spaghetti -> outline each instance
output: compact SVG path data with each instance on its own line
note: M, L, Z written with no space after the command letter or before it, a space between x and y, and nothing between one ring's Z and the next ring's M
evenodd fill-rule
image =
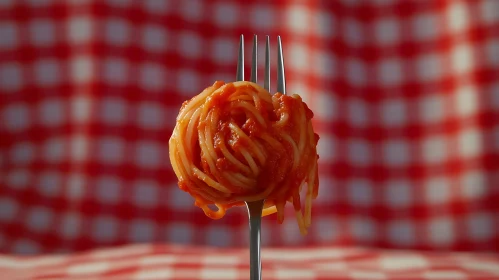
M265 200L263 216L276 213L280 224L284 219L284 207L287 202L292 203L301 233L306 234L311 222L311 206L318 193L317 154L316 148L319 136L314 133L311 121L313 113L298 95L285 95L278 93L272 95L256 83L244 81L229 83L217 81L198 95L183 103L177 118L176 124L169 142L169 155L175 173L179 181L179 187L194 197L196 206L200 207L208 217L215 219L223 218L228 208L244 205L245 201ZM302 210L301 195L304 191L304 212ZM217 210L212 210L211 206L216 206Z

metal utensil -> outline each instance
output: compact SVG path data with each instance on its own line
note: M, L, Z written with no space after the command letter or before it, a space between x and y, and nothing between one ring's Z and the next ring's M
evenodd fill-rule
M250 238L250 280L261 280L261 217L264 204L264 200L260 200L256 201L246 201L246 205L248 210ZM282 45L280 36L278 36L277 57L277 91L286 95L284 64L282 50ZM236 81L244 81L244 36L241 34L240 41L237 68ZM266 38L265 63L264 88L270 92L270 40L268 35ZM257 36L254 34L253 41L252 60L250 81L256 83L257 83Z

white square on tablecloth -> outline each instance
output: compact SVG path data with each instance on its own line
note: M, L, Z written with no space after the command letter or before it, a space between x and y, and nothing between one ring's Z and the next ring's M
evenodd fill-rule
M90 82L93 77L94 73L94 65L93 61L90 56L85 56L81 55L79 56L75 56L70 59L70 73L71 81L77 84L85 83Z
M0 7L5 8L9 8L9 6L12 6L15 0L4 0L0 1Z
M113 137L109 136L110 137L103 137L96 141L97 149L97 158L101 161L106 164L119 164L123 163L125 159L126 149L126 142L122 139L117 137Z
M459 155L464 159L474 158L481 155L483 150L483 137L480 130L476 128L467 128L460 131L457 136L458 150Z
M212 246L221 247L228 247L232 246L234 241L232 239L234 235L231 233L231 229L227 227L225 227L221 225L212 225L214 226L209 226L205 230L206 244L208 244Z
M321 162L329 162L333 161L336 153L336 143L334 138L335 137L330 134L326 132L322 133L321 133L319 141L317 147L317 151Z
M320 186L318 191L319 193L315 201L319 205L329 206L332 203L338 200L338 196L337 193L338 187L336 186L340 183L338 183L333 176L326 174L319 174L319 186Z
M343 22L341 23L343 28L342 32L342 36L345 41L345 43L349 46L354 47L358 47L365 43L364 42L365 35L363 31L363 27L361 23L353 18L345 17L343 17L342 20Z
M84 123L89 121L92 113L92 102L91 97L85 94L76 94L76 96L71 99L70 102L70 108L71 119L77 123Z
M374 187L369 180L357 178L347 181L347 189L348 201L353 205L357 207L363 207L372 205L374 201Z
M177 89L181 94L189 99L200 93L203 89L203 85L201 85L201 74L197 72L191 70L185 69L181 69L177 71Z
M16 62L5 62L0 65L0 93L6 93L18 90L22 88L23 84L23 68L21 64Z
M154 279L173 279L174 275L177 275L174 268L168 267L160 267L158 268L148 268L144 270L139 270L135 273L131 279L132 280ZM165 1L156 1L159 2L167 2Z
M53 1L54 0L28 0L28 3L32 6L37 7L50 5Z
M90 261L72 264L71 264L66 267L66 271L68 275L101 275L106 272L110 271L110 262L108 262L100 260L101 261Z
M124 8L130 6L130 4L133 2L130 0L105 0L106 4L112 6L116 7L117 8Z
M289 43L286 48L287 50L287 54L294 59L287 61L287 67L290 67L297 71L301 73L307 73L311 65L309 59L309 49L307 45L303 43L299 42L295 42L293 43Z
M84 195L86 190L85 187L86 187L87 179L85 175L77 173L71 173L67 178L67 183L65 196L71 200L77 200L81 199Z
M374 33L376 42L380 45L385 45L394 44L400 41L400 21L394 18L386 17L380 17L380 19L374 22Z
M176 183L174 184L173 184L167 188L169 191L168 196L170 199L170 208L171 206L174 211L202 211L201 209L195 208L194 204L194 200L188 193L181 190Z
M119 233L120 227L120 221L115 218L116 217L105 215L101 215L94 218L91 223L90 233L92 238L99 242L110 242L117 239L116 238Z
M374 220L367 216L351 216L350 219L350 226L351 234L360 242L367 242L375 240L378 238L377 233L377 225Z
M462 173L460 179L461 193L467 201L471 201L484 198L490 195L487 182L487 174L482 170L474 169L476 170L468 170Z
M373 147L368 143L370 142L360 139L350 139L347 143L347 153L348 159L351 164L355 166L365 166L370 164L372 160L372 155Z
M495 0L486 0L480 2L479 9L480 13L480 17L484 23L490 23L490 24L499 22L499 3Z
M473 115L478 113L479 109L479 99L481 94L475 86L469 85L459 87L456 91L455 96L455 102L456 110L460 117L469 117Z
M103 59L102 66L102 77L103 81L111 85L126 85L129 80L129 72L130 66L127 60L118 57L110 57Z
M219 267L221 268L207 266L201 268L199 273L200 275L200 279L216 279L225 280L240 279L241 272L235 267L224 267L226 268Z
M214 37L211 41L212 52L212 56L216 63L227 65L234 65L234 61L237 56L237 41L232 38L226 37Z
M498 66L499 64L499 39L489 39L485 44L485 61L487 65L494 66Z
M28 142L17 142L10 150L10 157L9 155L10 161L11 161L16 164L26 164L30 163L34 160L35 156L35 147L32 143Z
M499 81L497 82L492 84L488 87L487 94L489 98L490 102L489 105L491 108L499 111ZM499 57L499 52L498 54L498 59ZM499 48L499 43L498 46Z
M70 159L76 163L76 162L80 162L85 160L88 156L89 155L90 137L87 135L81 133L77 133L72 136L69 141L70 151L69 150L70 155Z
M156 181L150 180L136 180L133 185L133 203L140 207L149 208L154 207L158 204L159 200L159 195L160 187Z
M65 155L66 142L64 138L54 137L55 138L51 138L47 139L43 145L42 152L42 160L51 163L56 163L62 161Z
M408 120L407 113L408 107L404 99L398 98L391 98L384 101L380 103L379 111L380 109L381 119L382 125L387 127L402 126L406 124Z
M449 152L448 152L450 141L448 141L445 135L432 135L422 139L421 150L421 155L424 163L429 164L441 163L445 162L448 156Z
M316 118L322 121L334 121L337 116L338 107L337 100L336 96L329 92L317 92L314 96L314 108L313 108Z
M475 213L471 213L465 217L467 237L474 241L485 241L489 240L494 237L495 232L494 227L499 222L499 218L493 216L492 214L483 212L477 212Z
M141 3L143 3L145 10L150 13L158 14L162 14L166 12L173 7L171 7L172 2L168 1L148 0L141 1Z
M443 247L451 245L455 242L455 233L456 229L454 225L454 222L451 217L440 216L442 217L433 217L429 220L428 224L428 228L429 240L432 245L438 247Z
M456 33L465 31L469 27L470 23L469 14L468 15L469 9L464 2L457 1L453 1L447 7L445 22L450 30L451 31Z
M414 187L409 180L403 179L394 179L386 182L384 190L384 198L388 206L395 208L407 208L411 206L413 201L414 195L413 191Z
M354 86L365 86L367 82L367 65L360 60L353 58L349 58L351 59L346 59L345 64L346 69L345 73L346 77L345 75L346 80Z
M22 238L12 243L12 253L16 254L20 254L25 255L23 254L29 255L36 254L40 253L41 249L39 244L30 240Z
M196 229L194 228L192 223L178 222L170 222L167 227L166 229L167 239L169 242L180 244L190 244L190 243L194 242L194 237Z
M18 37L18 30L17 25L11 22L5 21L4 22L0 22L0 50L11 49L12 49L16 48L20 41Z
M69 41L75 44L80 44L89 42L93 36L93 19L87 16L77 16L75 17L70 17L68 23L68 37Z
M144 219L135 219L128 222L129 226L128 227L128 240L132 242L149 242L154 239L154 235L156 231L157 226L152 220Z
M161 164L161 160L165 157L166 152L160 144L162 144L158 142L150 141L140 141L135 144L135 164L143 168L157 168Z
M56 171L49 170L41 173L38 178L37 185L37 189L41 194L50 197L54 197L61 193L60 192L62 187L62 175L60 172Z
M411 161L410 148L411 144L408 139L399 139L393 138L382 143L383 161L386 165L393 167L404 167L408 165Z
M410 220L392 220L387 223L388 239L391 244L399 246L410 246L416 244L416 231L414 221Z
M438 80L442 77L444 64L442 60L442 56L437 53L429 53L423 54L415 58L416 74L417 81L426 82Z
M225 28L228 26L236 26L240 19L241 5L233 2L216 2L212 4L213 14L212 18L216 24L220 26Z
M370 118L369 115L369 107L368 103L364 100L356 97L352 97L347 99L346 103L347 111L347 120L353 125L357 127L366 127L369 123Z
M41 101L38 107L39 111L38 119L41 124L45 126L50 127L61 125L67 118L65 113L66 105L61 99L50 98L52 99L46 99Z
M276 15L276 10L272 6L267 4L264 1L263 3L251 5L250 10L250 16L247 18L250 20L251 26L255 28L255 30L261 30L266 32L267 34L275 24L274 19Z
M164 52L167 46L168 41L167 30L164 26L152 24L147 24L142 27L142 45L146 50L154 52Z
M35 19L29 22L29 28L31 43L36 46L42 47L46 47L50 46L54 44L56 40L56 33L57 35L56 27L53 20L45 19Z
M29 209L27 214L26 220L26 224L27 228L36 232L45 232L52 227L52 222L54 218L54 213L50 208L40 206L36 206Z
M127 104L125 100L121 98L113 97L106 97L100 102L100 106L99 110L100 116L101 121L105 124L114 125L121 125L125 123L127 119Z
M377 67L377 71L379 74L379 81L383 87L387 87L400 85L404 81L403 68L403 61L399 58L391 58L387 59L383 59L378 62Z
M417 269L429 269L431 265L426 258L412 254L409 254L405 256L391 255L387 254L387 255L380 258L379 262L381 269L386 270L396 270Z
M458 270L428 270L430 271L423 272L422 275L423 279L443 279L462 280L467 280L468 278L466 274Z
M130 26L129 22L120 18L109 17L105 20L103 29L104 33L104 41L109 44L121 47L125 46L129 44L132 38L131 33L132 35L132 26Z
M452 184L448 178L443 176L436 176L434 177L429 177L424 184L425 196L425 200L431 204L441 205L449 202L451 198L451 192Z
M95 195L96 193L95 199L103 203L108 204L112 204L116 203L121 202L121 198L124 190L123 186L124 182L118 177L114 176L100 176L95 181Z
M162 64L149 62L143 64L139 66L139 84L143 89L153 91L160 91L164 90L166 86L166 82L167 74L165 69Z
M302 99L302 101L309 105L311 105L312 104L311 99L312 94L311 89L304 81L300 80L296 80L287 84L287 90L288 90L287 94L295 94L293 93L299 94Z
M337 58L334 54L327 51L323 49L319 49L312 52L313 65L314 65L313 69L309 69L315 71L314 74L322 78L331 79L335 78L338 75L337 70ZM334 92L329 92L332 94Z
M83 219L80 214L81 213L75 212L67 212L62 215L60 221L59 227L59 231L64 238L71 239L78 237L82 232L82 223Z
M15 170L10 170L5 177L8 186L13 189L25 189L30 181L32 175L28 169L13 169Z
M302 35L307 35L310 29L310 20L313 15L309 8L305 5L294 5L290 3L290 5L286 5L287 8L285 12L286 24L290 29L292 33Z
M456 44L451 51L451 65L453 70L455 74L464 74L468 73L472 71L475 65L474 55L473 48L474 44L470 42L471 43L466 43Z
M437 123L444 119L445 113L445 102L444 97L442 97L440 93L432 93L430 94L426 94L420 98L418 104L419 118L422 122L427 123Z
M430 13L417 13L412 19L412 33L416 39L421 40L430 40L434 39L440 34L441 28L438 14L429 12Z
M138 115L137 122L140 127L146 129L155 129L155 130L164 128L165 115L165 111L163 107L159 104L151 102L143 102L138 105L137 110Z
M16 200L12 199L8 197L1 197L0 200L0 221L3 222L9 222L14 220L19 210L19 206Z
M178 34L177 50L179 54L187 58L193 59L198 58L202 55L205 42L202 38L198 36L199 34L192 32L188 31L184 31Z
M327 11L315 10L313 19L314 18L315 22L313 30L317 36L327 39L331 38L338 33L337 28L334 16L336 16L332 13L326 12Z
M337 238L340 227L336 219L332 217L327 217L322 216L318 217L312 217L312 228L311 233L313 232L318 239L323 242L329 242L333 241Z
M207 13L206 14L206 9L204 4L205 2L201 0L183 0L179 6L180 15L186 20L194 22L198 22L202 21Z

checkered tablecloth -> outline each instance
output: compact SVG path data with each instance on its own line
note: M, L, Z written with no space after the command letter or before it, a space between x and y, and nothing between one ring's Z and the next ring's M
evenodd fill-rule
M215 221L206 218L189 196L178 189L169 162L167 144L181 103L217 80L234 80L239 35L271 35L273 45L278 34L283 38L288 91L300 93L315 113L315 128L319 135L320 194L313 208L312 228L308 236L301 237L291 212L283 225L277 225L275 215L263 220L263 246L367 245L380 247L443 250L499 251L499 48L499 0L428 0L316 1L282 0L276 1L168 0L0 0L0 251L4 253L41 253L68 252L140 242L157 242L224 247L247 245L247 219L244 209L233 209L224 219ZM284 271L277 262L266 271ZM72 263L82 256L62 258ZM106 262L93 269L107 270ZM251 50L249 39L245 50Z
M158 245L130 245L125 247L97 250L68 255L57 255L26 257L0 256L0 273L2 279L17 280L40 279L95 280L99 279L122 280L150 280L154 279L169 280L197 279L230 280L238 280L249 279L248 252L244 249L222 249L210 247L189 247ZM399 251L353 248L320 247L322 248L266 249L262 251L262 277L267 280L291 279L308 280L413 280L417 279L432 280L472 280L499 279L499 256L480 253L419 253L408 251Z

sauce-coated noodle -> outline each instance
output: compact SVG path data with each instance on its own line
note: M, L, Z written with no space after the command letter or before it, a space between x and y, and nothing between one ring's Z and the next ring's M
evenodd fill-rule
M298 95L284 95L277 93L273 95L255 83L241 81L232 83L216 82L198 95L183 103L178 116L175 128L169 142L169 150L171 163L179 181L179 187L190 194L195 198L195 205L201 208L207 216L216 219L223 217L228 208L244 205L244 201L251 201L266 199L263 216L277 212L279 223L284 220L284 205L288 202L292 202L301 233L305 235L311 223L311 211L312 201L318 194L317 162L318 158L316 148L319 138L314 132L311 121L313 113ZM304 207L301 203L301 193L305 193ZM219 210L213 211L208 205L215 205Z

